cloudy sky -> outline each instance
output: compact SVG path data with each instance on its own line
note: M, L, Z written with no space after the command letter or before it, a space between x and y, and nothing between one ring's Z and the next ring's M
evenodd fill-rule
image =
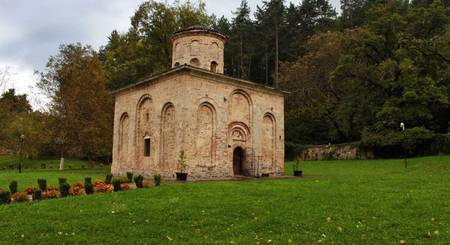
M46 98L35 87L37 79L33 71L42 71L50 55L55 55L60 44L79 42L92 45L95 49L106 43L108 35L115 29L124 32L128 29L130 18L143 0L63 0L0 0L0 71L7 71L6 88L14 88L20 93L27 93L35 109L45 109ZM220 16L231 17L232 13L239 5L241 0L205 0L208 12ZM257 4L261 4L262 0L248 0L250 6L253 11ZM332 0L332 4L338 9L340 0ZM4 91L2 85L0 93ZM298 3L300 0L292 1Z

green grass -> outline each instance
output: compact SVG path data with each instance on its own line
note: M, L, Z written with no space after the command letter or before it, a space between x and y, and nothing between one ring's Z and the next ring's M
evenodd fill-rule
M22 165L24 169L42 169L42 165L44 164L46 169L58 169L60 161L59 159L23 159L23 163ZM10 169L11 167L16 168L19 162L19 157L10 155L0 155L0 171ZM76 169L87 168L91 167L87 161L80 160L76 159L65 159L65 169Z
M319 242L326 244L398 244L403 239L409 244L448 244L450 237L450 156L410 159L409 169L404 169L402 160L356 161L327 161L302 163L305 178L249 181L222 181L164 185L158 188L43 201L29 204L0 205L0 244L55 244L113 244L258 244L289 244L315 244ZM9 181L10 174L1 174L0 186ZM21 178L18 183L45 173L41 172ZM287 162L287 173L291 172L292 166Z

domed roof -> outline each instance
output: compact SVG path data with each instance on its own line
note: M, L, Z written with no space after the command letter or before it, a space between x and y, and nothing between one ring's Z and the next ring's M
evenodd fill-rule
M201 25L193 25L186 28L184 28L174 32L174 33L172 36L172 40L176 37L180 35L191 33L208 33L216 35L225 40L227 39L226 36L217 31L214 30Z

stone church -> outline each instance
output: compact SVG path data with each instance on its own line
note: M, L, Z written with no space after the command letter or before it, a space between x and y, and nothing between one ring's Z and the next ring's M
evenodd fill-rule
M187 171L189 178L203 179L226 178L237 176L278 176L284 174L284 93L274 88L224 75L224 45L227 37L217 32L197 26L175 32L171 40L173 49L171 69L114 92L115 101L112 174L120 175L130 172L151 176L158 173L167 178L173 178L178 170L178 161L181 150L186 154Z

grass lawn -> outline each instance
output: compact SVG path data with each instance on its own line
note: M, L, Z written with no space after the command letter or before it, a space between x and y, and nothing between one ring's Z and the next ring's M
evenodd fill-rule
M0 205L0 244L206 244L317 244L399 244L402 239L408 244L449 244L450 237L450 156L410 159L409 169L404 169L402 160L356 161L333 161L307 162L302 165L305 177L297 179L204 182L164 185L158 188L42 201L29 204ZM59 173L37 171L20 177L19 183L44 175L58 177ZM4 186L12 178L19 178L16 174L0 172L0 186ZM70 175L84 177L87 173L74 171ZM287 162L287 173L291 172L292 166Z
M45 169L59 169L60 159L24 159L22 166L25 169L42 169L43 165L45 166ZM19 161L19 157L10 155L0 155L0 170L5 170L13 168L17 168ZM87 161L80 160L74 159L65 159L65 169L74 169L89 168L90 166Z

